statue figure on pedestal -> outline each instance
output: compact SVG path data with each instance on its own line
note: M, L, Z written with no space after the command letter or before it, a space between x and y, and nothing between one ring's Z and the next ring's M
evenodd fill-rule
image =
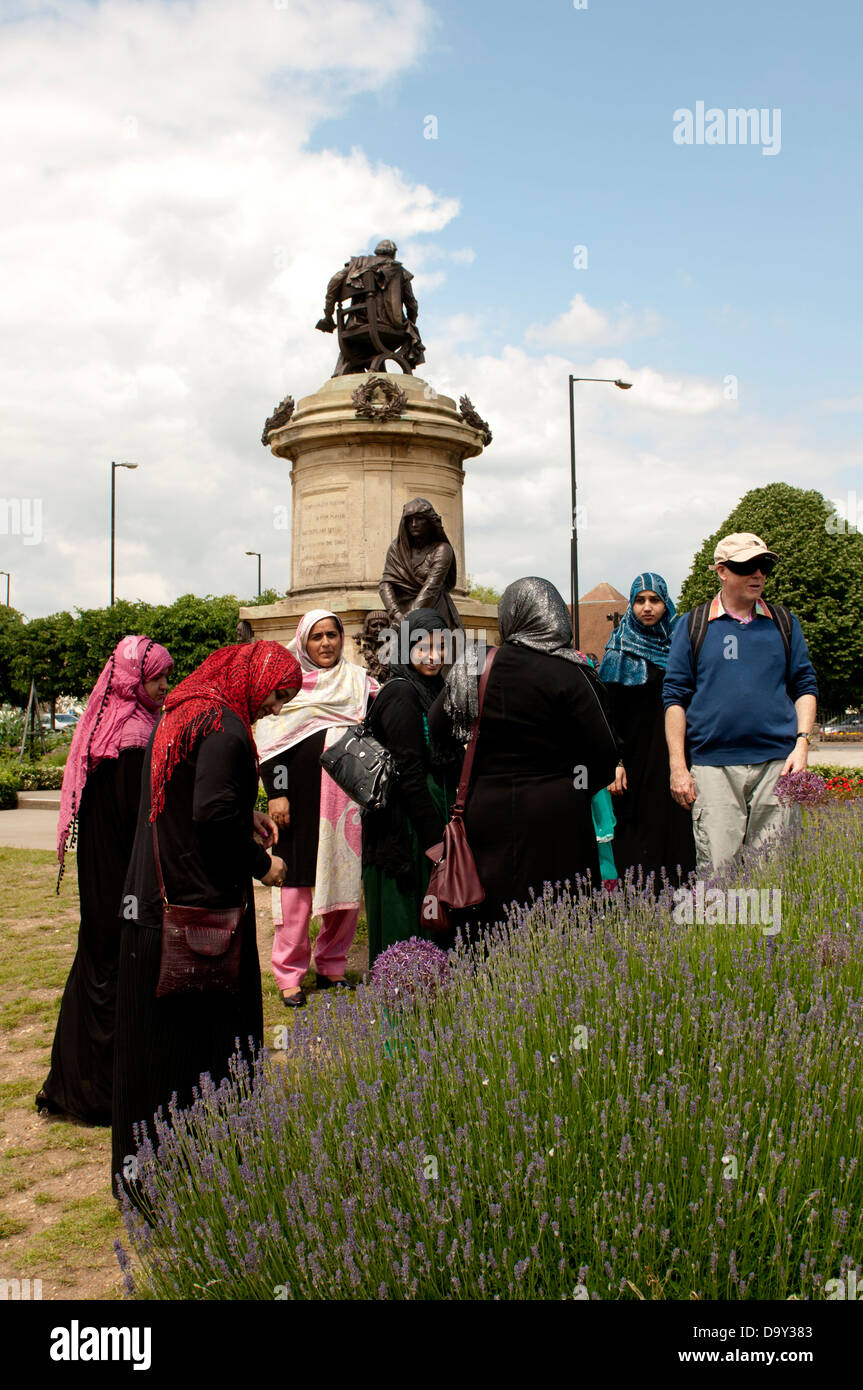
M452 631L463 626L450 594L457 581L457 566L454 552L443 529L441 518L430 502L422 498L415 498L404 505L397 536L388 549L379 591L391 625L396 629L407 613L420 608L431 608L440 613Z
M416 327L418 305L410 285L413 276L395 259L397 248L391 240L382 240L376 247L373 255L354 256L328 283L323 316L316 325L317 330L330 333L337 330L340 352L333 376L385 370L384 361L395 360L406 374L412 374L415 367L424 362L424 347Z
M385 610L371 610L365 617L361 634L355 639L369 673L382 685L391 675L390 666L380 660L380 648L383 635L390 628L390 621Z

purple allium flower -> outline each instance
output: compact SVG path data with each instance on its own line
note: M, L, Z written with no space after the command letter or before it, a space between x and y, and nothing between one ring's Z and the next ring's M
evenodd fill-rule
M449 971L448 955L432 942L414 936L408 940L395 943L384 951L376 960L371 973L372 982L381 986L390 1000L396 1002L412 996L430 997L447 982Z
M785 805L796 803L803 805L812 805L819 804L826 800L827 792L827 785L824 779L817 774L808 770L787 773L779 778L775 785L775 795L780 804Z

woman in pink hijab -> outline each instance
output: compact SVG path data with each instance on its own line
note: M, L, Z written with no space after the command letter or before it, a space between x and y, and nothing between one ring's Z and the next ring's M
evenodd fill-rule
M75 732L64 773L58 829L59 889L68 850L76 847L81 917L77 952L65 988L53 1044L50 1073L36 1098L37 1109L73 1116L93 1124L111 1124L114 1019L123 887L135 833L145 748L157 724L168 689L168 674L174 663L167 650L144 635L124 636L102 671Z

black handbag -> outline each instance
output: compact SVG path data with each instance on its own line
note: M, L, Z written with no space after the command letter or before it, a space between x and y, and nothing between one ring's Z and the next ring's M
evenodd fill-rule
M223 909L170 905L167 899L160 861L156 823L152 823L152 833L155 868L163 912L160 965L156 997L161 998L179 993L206 991L236 991L238 987L242 939L242 924L246 899L244 892L240 907Z
M351 726L328 748L320 754L321 766L338 786L364 810L380 810L386 806L390 789L397 775L395 762L391 753L369 732L368 717L361 725Z

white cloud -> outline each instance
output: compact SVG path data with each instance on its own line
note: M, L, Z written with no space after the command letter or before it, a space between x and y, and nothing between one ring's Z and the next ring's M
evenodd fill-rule
M659 316L649 312L638 315L631 313L628 305L623 305L611 315L590 305L580 292L571 301L568 310L548 324L536 324L529 326L524 337L528 343L546 347L608 346L627 342L637 337L648 336L657 333L660 323Z

